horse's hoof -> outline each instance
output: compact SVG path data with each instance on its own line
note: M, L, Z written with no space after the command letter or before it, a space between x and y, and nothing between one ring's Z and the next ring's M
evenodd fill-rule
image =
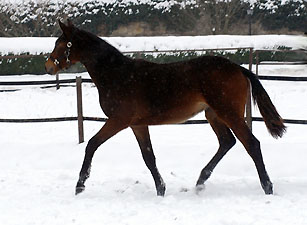
M81 193L85 190L85 186L84 185L82 186L77 186L75 191L75 195L77 195Z
M262 184L263 189L266 195L272 195L273 193L273 184L269 181L267 181L266 184Z
M201 193L201 192L205 190L205 185L203 184L198 184L197 186L196 184L195 191L197 195Z
M273 190L272 187L268 187L264 188L264 191L266 195L272 195L273 194Z
M161 185L161 186L157 188L157 196L159 196L164 197L166 189L165 186Z

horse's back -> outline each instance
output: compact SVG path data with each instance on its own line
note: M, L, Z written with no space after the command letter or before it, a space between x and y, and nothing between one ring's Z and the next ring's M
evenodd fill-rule
M138 61L137 70L138 81L135 88L139 92L138 97L138 105L145 116L138 115L140 124L147 121L153 124L175 123L182 122L190 118L196 114L210 107L217 108L229 104L234 101L239 100L240 110L237 112L241 114L242 103L244 105L246 100L245 95L240 96L247 87L247 83L246 79L239 71L238 66L230 61L220 57L204 56L186 61L164 64L157 64L144 61Z

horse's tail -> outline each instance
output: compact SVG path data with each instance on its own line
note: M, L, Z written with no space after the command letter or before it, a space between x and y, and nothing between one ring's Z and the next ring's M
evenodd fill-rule
M283 120L279 114L278 113L269 96L263 87L256 75L249 70L243 67L240 67L242 72L250 81L252 88L252 94L254 101L254 103L258 105L259 110L263 118L267 128L271 135L275 138L282 137L283 133L286 131L286 127L283 122Z

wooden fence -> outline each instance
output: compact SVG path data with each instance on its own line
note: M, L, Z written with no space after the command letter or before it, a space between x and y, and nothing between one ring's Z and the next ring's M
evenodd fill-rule
M82 83L92 83L91 79L83 79L80 77L76 77L76 79L69 79L61 80L57 78L56 80L40 81L10 81L0 82L0 86L37 85L55 85L58 89L61 84L70 84L75 83L76 87L77 103L77 117L68 117L46 118L20 119L6 119L0 118L0 122L15 123L23 123L46 122L75 121L78 121L78 125L79 143L84 142L84 136L83 121L96 121L105 122L108 118L91 117L87 117L83 115L82 97ZM284 81L307 81L307 77L280 76L273 76L259 75L259 80ZM251 130L252 128L252 121L263 121L263 119L259 117L252 117L251 108L251 103L250 92L247 105L246 112L246 120ZM296 124L307 124L307 120L285 119L284 120L285 123ZM209 122L206 120L189 120L180 124L205 124ZM238 48L228 48L226 49L198 49L195 51L206 51L229 50L238 50ZM250 50L250 56L249 69L252 70L253 48L244 48ZM148 51L144 52L126 52L127 54L148 53L157 53L158 51ZM258 66L261 65L261 62L257 61L256 66L256 72L258 76ZM297 65L307 64L307 62L300 62L294 64ZM192 50L175 50L178 51L194 51ZM176 52L174 51L160 51L158 52ZM289 63L284 62L283 65L289 65ZM272 63L271 65L276 65ZM28 55L25 57L29 57ZM290 64L293 65L294 63Z

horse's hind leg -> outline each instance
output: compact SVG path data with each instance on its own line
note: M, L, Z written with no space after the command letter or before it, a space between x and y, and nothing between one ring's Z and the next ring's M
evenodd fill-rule
M266 195L267 194L273 194L273 186L267 173L265 167L260 147L260 143L257 139L252 133L245 122L243 118L231 118L233 119L228 119L228 122L229 126L232 130L236 136L241 142L244 146L248 153L250 155L254 162L259 176L262 187Z
M155 184L158 197L159 196L164 196L165 192L165 184L157 168L156 163L155 157L153 151L149 133L148 126L133 126L132 129L140 147L142 154L144 160L146 165L150 171L153 177Z
M207 165L203 168L200 174L199 178L197 182L197 186L200 185L204 184L204 183L210 176L212 172L218 163L224 156L233 146L236 142L236 140L229 128L218 118L214 111L210 108L206 110L206 117L212 128L217 136L219 143L219 147L217 152Z

